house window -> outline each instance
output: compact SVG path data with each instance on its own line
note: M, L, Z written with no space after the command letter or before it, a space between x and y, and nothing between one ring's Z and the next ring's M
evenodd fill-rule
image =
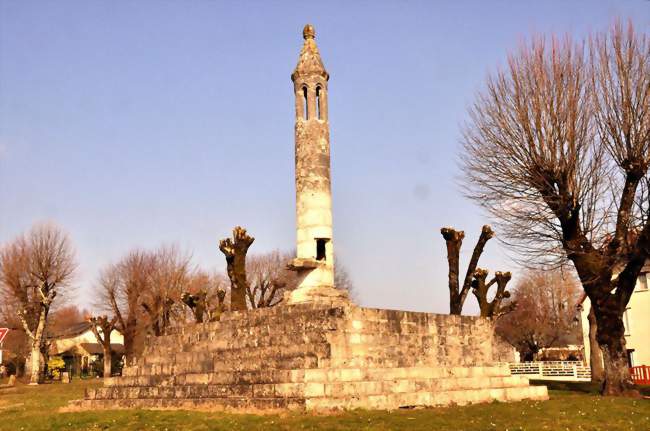
M650 274L646 273L642 274L640 274L637 283L637 290L642 291L647 291L648 289L648 281Z
M624 323L625 332L625 336L627 336L631 335L630 332L630 325L629 312L630 308L627 308L624 313L623 319Z

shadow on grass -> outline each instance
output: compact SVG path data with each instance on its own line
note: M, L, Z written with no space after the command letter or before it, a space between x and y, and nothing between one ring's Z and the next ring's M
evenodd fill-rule
M588 382L576 382L556 381L534 380L530 380L530 385L544 385L550 390L584 393L587 394L599 394L601 389L600 384ZM644 385L636 385L643 396L650 396L650 386Z
M511 403L497 403L395 411L352 410L330 415L320 415L307 412L289 412L279 415L255 415L239 413L175 410L93 410L70 413L59 413L57 409L66 405L69 400L82 398L85 389L101 386L101 381L75 381L70 384L54 384L35 387L19 384L12 394L0 394L0 431L15 431L19 430L40 431L77 430L81 431L102 430L128 431L133 430L244 431L392 431L399 430L420 431L443 430L481 431L492 430L513 430L540 431L573 430L608 431L650 430L650 401L615 397L600 397L586 392L597 390L596 386L567 384L552 393L549 401L523 401Z

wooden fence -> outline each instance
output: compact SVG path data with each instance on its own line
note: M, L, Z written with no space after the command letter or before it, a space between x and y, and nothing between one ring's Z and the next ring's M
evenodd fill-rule
M512 375L522 375L532 379L547 380L574 381L591 381L591 369L580 361L541 361L539 362L531 362L509 363L510 370Z
M650 366L642 365L644 366L639 366L631 367L630 372L635 383L635 384L650 385Z
M541 362L531 362L509 363L510 370L512 375L521 375L531 379L546 380L577 381L590 381L591 377L591 373L590 368L579 361L551 361ZM643 365L630 368L630 372L635 384L650 385L650 366Z

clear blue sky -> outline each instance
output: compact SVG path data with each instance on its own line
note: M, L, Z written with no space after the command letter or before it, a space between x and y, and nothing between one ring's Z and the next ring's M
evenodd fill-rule
M335 251L352 275L362 305L413 310L447 312L445 247L438 228L449 224L467 231L465 258L486 218L476 206L462 197L456 184L459 128L466 116L466 109L486 77L522 39L534 33L571 33L578 36L607 27L615 17L632 18L641 30L650 24L650 1L638 0L598 1L369 1L359 2L195 1L69 1L43 2L0 0L0 243L9 240L38 221L53 220L69 232L77 248L79 267L77 303L91 303L90 291L100 268L134 247L174 243L193 253L195 262L206 268L223 268L225 262L216 242L240 223L256 237L251 253L294 247L293 108L291 74L302 43L302 25L314 23L321 53L331 77L329 87L334 211ZM483 264L493 270L517 269L495 240L489 244ZM468 299L468 311L476 310L473 297Z

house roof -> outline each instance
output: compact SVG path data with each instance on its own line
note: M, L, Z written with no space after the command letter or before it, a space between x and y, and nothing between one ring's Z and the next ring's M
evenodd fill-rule
M78 354L85 355L83 354L96 355L103 355L103 349L100 343L80 343L68 347L66 350L58 351L56 346L52 346L50 350L50 355L62 355L66 353ZM121 344L111 343L111 349L113 353L122 355L124 352L124 346Z
M70 325L63 329L55 332L48 332L48 338L53 339L67 338L76 336L81 334L91 329L92 323L85 321Z
M90 354L96 355L99 354L103 354L103 350L102 346L98 343L81 343L80 345L84 350ZM122 354L124 351L124 345L120 344L111 343L111 350L113 353Z

